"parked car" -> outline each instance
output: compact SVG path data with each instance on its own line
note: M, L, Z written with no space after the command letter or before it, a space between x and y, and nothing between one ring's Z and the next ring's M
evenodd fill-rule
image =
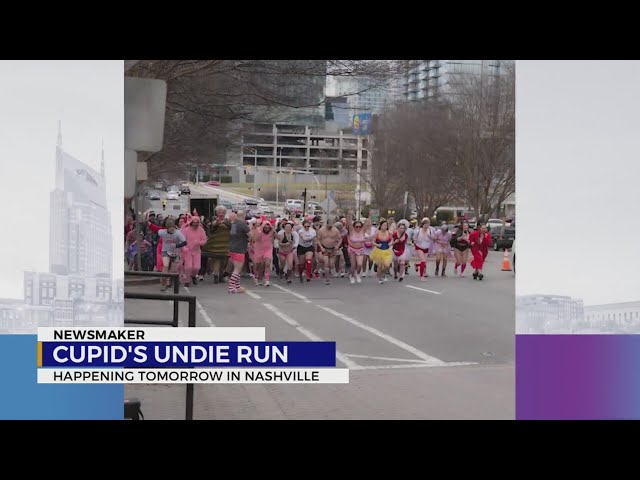
M306 211L307 214L317 216L317 215L321 215L325 213L322 207L316 202L309 202Z
M221 182L213 180L211 180L207 182L207 185L214 186L220 186L221 184Z
M265 203L259 203L257 206L258 210L262 213L264 213L267 211L271 210L271 206Z
M161 200L161 196L159 192L157 191L150 191L147 196L148 199L151 200Z
M488 219L486 224L488 229L491 230L494 228L501 227L505 225L503 221L501 219L491 218L489 219Z
M515 227L500 226L495 228L491 230L491 234L493 247L495 251L503 250L512 248L515 238Z
M187 185L182 185L180 188L180 193L183 195L190 195L190 187Z
M180 196L180 192L178 191L167 191L166 195L166 199L169 200L178 200Z
M235 205L231 202L225 201L221 201L217 204L224 207L225 207L226 210L230 211L234 211Z
M153 187L158 190L164 190L165 186L164 182L158 181L154 183Z
M302 214L303 210L303 201L298 199L287 199L284 208L284 215L293 214Z
M180 188L176 185L172 185L168 187L167 187L166 191L169 192L175 192L179 194L180 192Z

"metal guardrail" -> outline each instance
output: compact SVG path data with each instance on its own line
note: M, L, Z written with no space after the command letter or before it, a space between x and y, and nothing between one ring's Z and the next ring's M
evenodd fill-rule
M129 293L125 292L124 297L126 299L163 301L173 301L174 305L173 314L173 319L169 321L164 320L130 319L124 319L124 324L147 325L154 325L179 327L179 302L188 302L188 327L196 327L196 297L192 295L183 295L179 294L179 275L174 273L146 272L135 272L125 272L125 276L164 277L169 277L174 279L174 294L152 293ZM187 384L186 389L186 397L185 420L193 420L194 388L194 384Z
M133 276L151 278L171 278L173 281L173 293L176 295L180 293L180 287L179 274L177 273L151 272L139 271L125 271L125 277L129 276ZM173 309L173 316L175 324L173 325L177 327L177 319L179 316L179 302L174 300ZM128 322L125 320L125 324Z

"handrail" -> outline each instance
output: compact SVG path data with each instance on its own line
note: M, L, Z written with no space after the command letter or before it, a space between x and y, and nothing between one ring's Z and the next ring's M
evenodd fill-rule
M173 278L173 293L177 295L180 291L180 282L178 273L160 272L131 271L130 271L125 271L125 276L135 276L153 278ZM173 311L174 323L179 316L179 301L174 301L173 306Z
M165 301L169 300L174 302L174 306L178 305L178 302L188 302L188 327L196 327L196 297L192 295L152 293L143 293L125 292L124 299L148 300ZM178 309L174 307L174 317L172 321L154 320L145 320L125 319L124 324L152 325L157 325L179 327ZM186 397L185 420L193 420L194 388L194 384L191 383L186 385ZM155 273L153 272L143 272L145 273ZM178 279L175 284L179 284Z

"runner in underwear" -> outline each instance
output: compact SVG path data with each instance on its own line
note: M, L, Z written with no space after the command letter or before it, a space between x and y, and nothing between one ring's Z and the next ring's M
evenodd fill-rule
M278 249L278 254L281 272L283 271L286 265L286 275L287 283L292 283L291 277L292 277L294 270L294 258L296 253L299 240L298 232L293 231L293 222L289 222L285 223L283 229L277 233Z
M318 243L321 256L322 256L325 276L325 280L326 286L330 284L331 265L334 264L337 250L341 247L342 241L342 236L339 230L334 225L333 221L329 218L327 221L326 225L320 228L317 233Z
M306 271L307 282L310 282L312 274L314 252L316 248L316 241L317 233L315 229L311 227L311 221L308 219L303 222L302 228L298 233L299 237L299 241L297 249L298 261L298 266L300 277L300 282L303 283L303 271Z
M351 272L350 277L350 283L361 283L361 275L363 268L365 253L365 238L364 229L370 227L370 219L366 219L366 227L360 220L352 221L352 216L348 213L346 220L348 228L347 241L348 245L347 248L350 261L350 268Z

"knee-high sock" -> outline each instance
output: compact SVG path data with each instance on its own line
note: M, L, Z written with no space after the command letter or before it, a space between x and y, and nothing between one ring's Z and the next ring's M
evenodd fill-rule
M312 262L309 258L307 261L306 259L306 270L307 278L311 278L312 274ZM301 273L302 271L302 264L301 266Z

